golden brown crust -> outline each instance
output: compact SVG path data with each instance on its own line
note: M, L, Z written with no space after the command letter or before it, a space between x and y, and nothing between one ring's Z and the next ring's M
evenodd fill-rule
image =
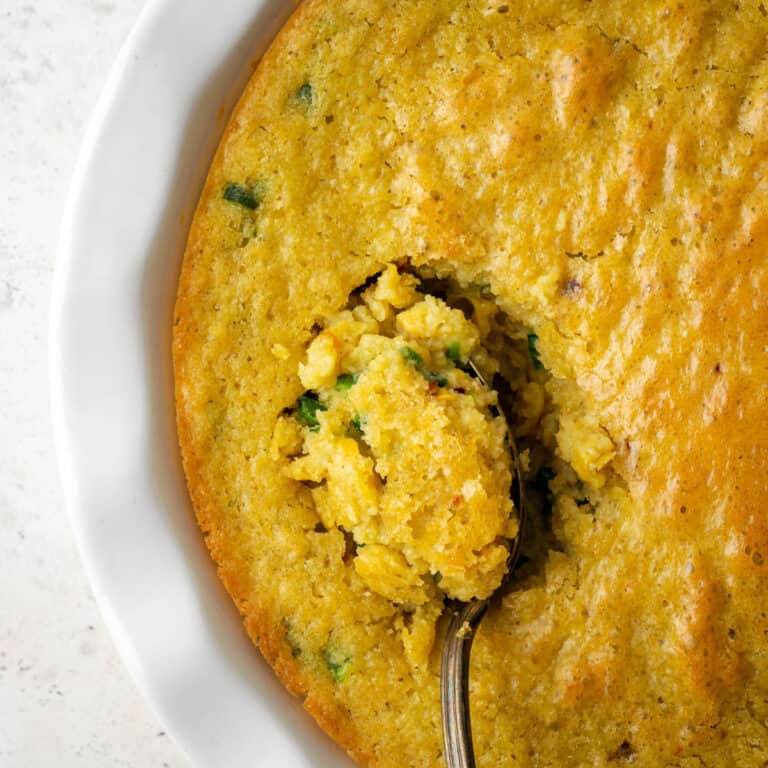
M505 310L524 317L539 333L543 360L558 378L571 380L617 446L613 469L621 482L604 494L591 522L566 507L554 511L566 552L551 552L540 581L513 595L485 623L474 653L478 730L485 765L546 765L611 764L631 756L641 766L759 765L768 757L765 587L768 543L764 473L768 458L765 400L768 274L768 195L761 171L768 156L765 47L768 24L759 10L722 3L538 3L502 12L478 3L423 2L413 14L405 4L357 0L309 0L294 14L260 64L240 101L219 147L191 229L179 286L173 348L179 437L193 507L223 582L245 619L246 629L288 689L300 697L323 728L365 765L438 764L439 735L408 745L397 734L406 724L366 700L355 678L341 687L322 666L327 643L353 645L360 672L409 701L404 718L423 717L422 731L437 731L435 668L413 672L398 659L393 613L364 595L329 554L339 542L304 525L300 542L283 518L312 519L302 492L286 502L259 477L276 478L265 459L265 424L300 393L294 370L315 319L301 296L286 303L267 281L298 291L279 236L306 236L296 256L319 317L339 306L350 289L385 261L409 256L414 264L453 271L465 282L490 280ZM357 107L355 114L328 113L308 129L294 126L270 134L272 155L285 165L322 146L335 161L317 165L359 200L349 206L333 188L313 189L309 174L285 174L275 186L275 207L263 215L262 241L241 248L227 229L219 198L226 174L281 171L250 139L274 129L289 90L320 60L311 40L336 35L338 72L312 71L350 89L332 105ZM261 374L228 362L214 338L240 319L233 303L252 303L253 321L270 339L231 335L233 354L269 356L270 341L284 343L291 359L275 367L272 390ZM249 557L250 548L277 530L285 539L269 564L290 560L290 577L311 593L312 611L264 586ZM459 73L440 71L438 99L424 72L438 60L418 59L419 51L435 51L451 14L478 33L451 49ZM339 634L352 615L344 603L349 600L381 634L382 651L365 645L366 632ZM371 104L353 93L371 84L345 69L350 60L380 74ZM234 254L229 271L254 269L265 285L230 284L217 271ZM352 135L400 120L398 129L348 153ZM325 194L331 203L327 236L308 231L320 221L313 207ZM299 563L327 564L333 596ZM198 309L219 294L227 298L226 322ZM427 117L391 107L406 98L432 104ZM221 429L237 457L223 461L214 434ZM254 515L250 491L282 513ZM242 383L266 401L253 407L234 389ZM302 621L300 647L291 645L287 621ZM317 607L341 599L336 625ZM394 142L385 166L373 177L384 141ZM279 326L286 307L303 321ZM371 731L371 722L395 723L386 734ZM394 76L416 83L409 97ZM368 32L380 21L392 39ZM301 207L308 223L298 223L290 205ZM225 401L237 408L237 419L226 416ZM316 139L331 124L340 133ZM509 736L513 719L527 727ZM255 437L242 430L253 419ZM332 257L338 273L323 266Z
M183 405L183 394L180 385L190 329L176 321L173 342L178 436L184 470L193 508L211 554L218 567L219 577L241 613L246 631L289 692L302 699L305 707L323 729L362 765L375 766L375 761L360 736L332 699L321 691L314 690L305 670L297 663L287 642L279 619L253 603L250 586L242 584L242 571L231 563L231 549L222 538L217 524L218 510L208 494L200 471L192 420ZM206 219L200 214L219 192L216 181L220 175L224 155L231 136L238 130L239 114L248 110L254 93L262 82L270 82L270 68L282 49L289 44L294 29L309 21L322 10L323 0L304 0L288 20L260 62L234 109L215 155L191 225L180 274L175 311L176 319L188 315L187 303L198 298L190 283L195 269L195 256L203 250L209 234Z

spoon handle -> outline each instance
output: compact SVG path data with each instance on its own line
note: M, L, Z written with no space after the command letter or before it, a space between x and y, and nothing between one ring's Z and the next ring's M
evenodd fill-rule
M444 750L447 768L476 768L471 728L469 700L469 671L471 647L477 629L488 607L490 598L463 603L456 601L447 603L450 619L444 643L441 664L441 704ZM520 558L522 541L526 525L527 511L524 498L522 468L513 435L509 433L510 447L514 471L512 497L518 510L519 530L512 544L509 555L507 573L499 589L508 584ZM471 359L467 362L473 374L482 384L487 386L485 380Z
M472 738L469 703L469 667L471 647L478 626L488 606L487 599L468 603L458 603L449 610L451 616L444 644L441 669L441 701L445 758L448 768L476 768Z

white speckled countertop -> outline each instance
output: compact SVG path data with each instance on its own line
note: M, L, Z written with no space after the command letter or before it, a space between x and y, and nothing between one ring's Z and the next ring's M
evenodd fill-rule
M1 0L0 17L0 768L104 768L118 765L127 768L189 768L189 762L167 736L125 672L102 623L81 567L64 511L52 443L48 401L48 307L60 219L85 124L121 44L143 5L143 0Z

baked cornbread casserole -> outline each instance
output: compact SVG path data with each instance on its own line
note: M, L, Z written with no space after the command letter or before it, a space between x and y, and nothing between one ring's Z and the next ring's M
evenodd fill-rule
M178 429L189 490L206 542L251 637L282 680L330 735L363 766L443 766L438 672L445 600L489 596L500 583L519 517L510 497L510 435L517 443L530 509L521 565L509 590L495 598L474 642L471 672L472 720L479 767L624 766L687 768L768 765L768 7L761 2L578 0L306 0L260 62L228 126L193 220L179 285L174 335Z

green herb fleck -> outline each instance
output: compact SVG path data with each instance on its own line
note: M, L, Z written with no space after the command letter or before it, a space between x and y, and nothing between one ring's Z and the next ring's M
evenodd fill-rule
M550 492L549 485L550 482L556 475L555 471L551 468L547 466L542 466L538 471L534 479L533 486L540 492L546 494Z
M347 392L357 382L358 376L357 374L344 373L344 374L339 375L335 384L335 389L340 392Z
M296 90L294 95L296 99L308 107L312 105L314 99L312 83L305 82Z
M577 498L579 499L575 499L575 504L576 502L577 507L582 507L590 504L589 500L586 498Z
M363 428L361 415L357 414L350 420L348 432L349 436L356 437L363 435Z
M400 348L400 354L408 361L412 363L417 366L421 365L423 361L422 357L412 348L408 346Z
M528 349L533 365L534 369L539 370L543 369L544 367L540 359L540 355L537 347L537 343L539 339L538 334L532 333L527 336Z
M257 209L262 202L263 188L263 184L254 184L249 187L230 182L226 186L223 193L223 199L251 210Z
M299 397L297 404L297 415L300 422L314 431L319 430L319 422L317 416L318 411L327 411L326 406L319 402L317 395L310 393Z
M326 664L333 678L337 682L344 682L348 677L351 671L352 658L337 651L327 650L325 656Z
M461 361L461 354L460 343L457 341L453 341L446 346L445 353L446 357L453 362L457 362Z
M425 370L421 372L427 380L431 382L435 382L438 386L442 388L447 386L448 382L447 378L441 374Z

